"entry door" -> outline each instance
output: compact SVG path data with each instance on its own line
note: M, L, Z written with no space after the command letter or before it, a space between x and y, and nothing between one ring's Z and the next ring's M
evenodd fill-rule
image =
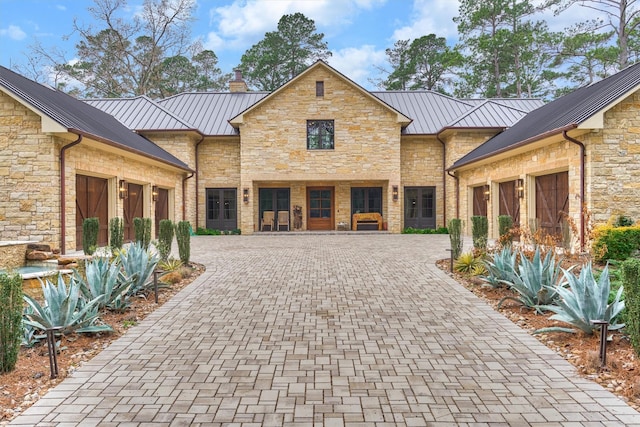
M222 188L208 188L206 192L207 207L206 228L216 230L232 230L237 229L237 194L236 189Z
M290 188L259 188L259 217L261 222L259 228L262 231L262 219L265 211L270 211L274 212L274 217L277 223L278 213L280 211L290 212ZM281 224L276 224L274 230L269 229L269 231L274 231L285 230L289 228Z
M82 229L83 221L87 218L97 217L99 221L98 246L106 246L108 243L108 183L107 179L93 177L80 175L76 175L76 250L82 250Z
M568 172L558 173L536 177L536 218L538 219L540 229L550 235L562 236L561 226L563 218L563 213L568 213L569 195Z
M334 187L311 187L307 189L307 201L308 211L307 226L308 230L334 230L334 216L333 212L334 206Z
M135 231L133 223L133 218L143 218L143 186L138 184L128 183L128 197L124 201L123 211L124 219L124 241L135 241Z
M155 233L157 239L159 232L159 224L161 220L165 219L169 219L169 192L167 189L163 189L159 188L158 191L157 199L155 203Z
M420 228L435 228L436 224L435 193L435 187L405 187L405 227Z
M520 200L518 196L516 181L503 182L499 184L499 215L509 215L513 220L513 227L519 227L520 215Z

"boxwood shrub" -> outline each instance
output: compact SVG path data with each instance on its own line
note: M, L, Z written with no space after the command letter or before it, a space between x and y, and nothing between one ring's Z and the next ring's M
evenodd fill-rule
M609 260L618 260L623 261L633 256L636 251L640 250L640 225L621 227L613 227L609 225L605 225L594 228L592 249L595 259L601 262Z

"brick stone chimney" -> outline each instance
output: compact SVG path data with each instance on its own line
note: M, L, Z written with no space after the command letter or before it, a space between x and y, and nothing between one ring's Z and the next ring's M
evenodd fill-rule
M247 92L248 88L246 83L243 79L242 75L242 71L239 69L235 69L235 78L229 82L229 91L233 93L236 92Z

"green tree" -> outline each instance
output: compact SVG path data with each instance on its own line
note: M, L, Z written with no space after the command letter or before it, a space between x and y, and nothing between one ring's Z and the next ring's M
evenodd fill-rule
M315 61L321 59L327 59L331 54L324 39L324 34L316 32L315 22L307 18L301 13L296 13L282 16L279 22L277 31L266 33L264 39L254 45L242 55L240 67L243 71L247 84L260 90L273 91L300 73Z
M462 0L460 4L459 16L453 19L457 23L462 43L459 49L466 54L465 70L455 92L460 96L480 95L484 97L541 96L547 92L555 79L561 77L559 73L549 72L548 67L553 60L553 48L557 43L558 35L550 33L545 22L532 20L532 16L543 9L534 7L530 0Z
M556 14L566 11L570 7L575 4L593 11L604 16L604 19L591 20L593 30L605 34L612 30L614 38L614 43L617 48L617 59L618 69L625 69L630 63L630 58L638 56L638 52L630 49L638 49L637 35L637 31L640 27L640 7L637 0L549 0L548 4L556 6Z
M87 97L118 97L144 95L155 97L165 96L184 90L203 90L220 89L220 81L230 75L222 75L217 65L217 58L213 52L203 50L199 42L192 42L190 27L196 5L195 0L144 0L139 12L132 16L127 10L127 0L94 0L94 5L88 8L94 23L85 27L74 20L74 31L81 35L76 47L75 62L60 60L65 56L38 43L31 46L32 64L47 64L61 76L56 75L58 88L65 90L65 82L70 78L80 82L83 86L79 95Z
M413 72L411 90L424 89L445 92L445 87L452 83L452 71L457 67L462 65L463 60L462 56L458 51L447 46L445 37L438 37L434 34L430 34L414 40L411 44L409 51L411 62L410 70Z
M389 74L386 80L382 82L382 86L387 90L407 90L414 73L411 62L411 56L409 51L410 45L410 40L397 40L394 44L393 48L387 48L385 51L387 59L393 69Z

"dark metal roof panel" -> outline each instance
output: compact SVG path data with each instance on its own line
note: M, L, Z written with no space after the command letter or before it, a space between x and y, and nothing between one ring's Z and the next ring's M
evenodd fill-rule
M388 91L384 92L372 92L372 94L413 120L413 121L405 130L404 134L435 134L452 121L472 108L472 105L432 91Z
M640 85L640 62L627 68L614 75L585 87L578 89L531 112L512 127L492 138L454 163L453 168L457 167L508 149L521 143L547 133L565 128L571 125L578 125L606 107L612 102Z
M83 101L113 116L130 129L141 131L142 130L192 130L194 127L173 115L173 114L145 96L141 96L133 98L128 98L88 99Z
M26 78L0 65L0 85L24 101L69 130L75 130L108 142L129 151L135 151L185 170L191 170L185 163L145 138L133 132L112 116L88 104L59 91L44 86Z
M198 93L184 93L162 100L158 101L160 105L194 126L202 133L206 135L225 136L237 135L236 131L227 121L239 114L269 94L265 92L236 92L228 93L206 92Z
M526 112L500 104L491 100L486 100L451 123L446 127L453 128L457 127L466 128L506 128L511 126L523 118L526 114Z

